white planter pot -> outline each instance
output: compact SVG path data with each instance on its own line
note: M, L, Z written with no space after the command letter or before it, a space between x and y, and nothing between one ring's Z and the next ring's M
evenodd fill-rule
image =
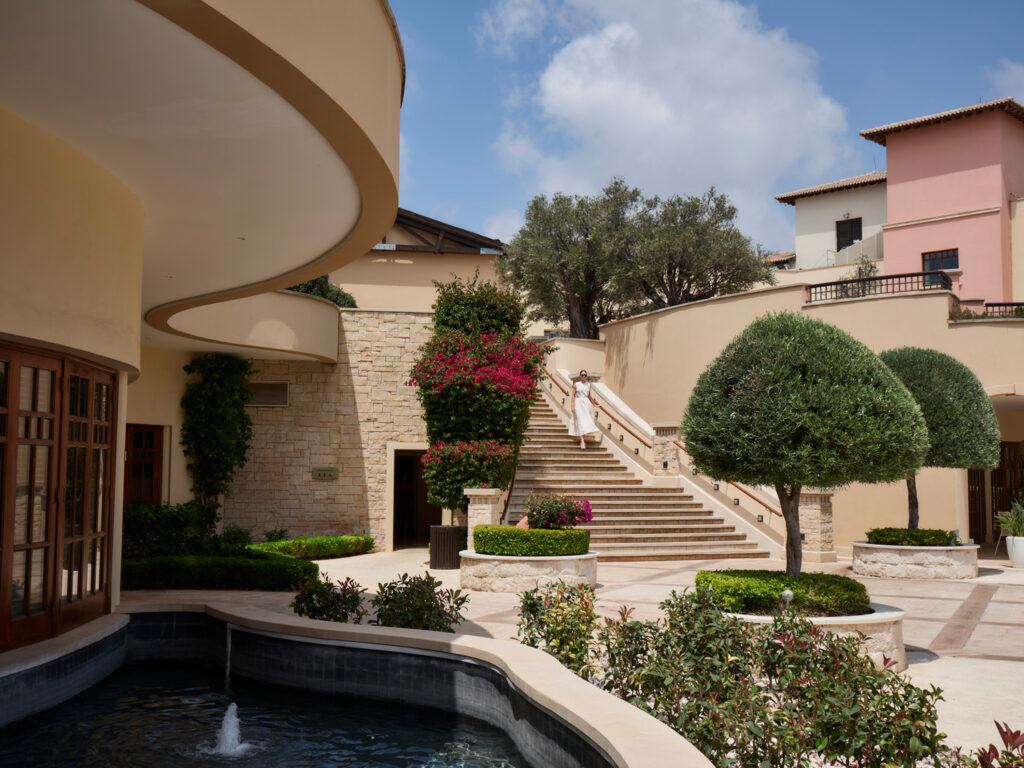
M1024 568L1024 537L1019 537L1007 536L1005 540L1010 563L1011 567Z

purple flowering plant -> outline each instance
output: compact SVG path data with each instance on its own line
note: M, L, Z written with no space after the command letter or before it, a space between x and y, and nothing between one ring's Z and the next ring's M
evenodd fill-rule
M527 501L526 514L530 528L551 529L566 529L575 527L577 524L589 522L593 519L593 513L589 501L565 494L547 494L543 495L531 495Z

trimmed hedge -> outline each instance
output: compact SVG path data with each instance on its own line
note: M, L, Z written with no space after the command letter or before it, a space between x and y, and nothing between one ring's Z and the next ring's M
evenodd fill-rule
M923 547L936 546L949 546L955 539L953 532L939 529L918 529L910 530L905 528L887 527L871 529L866 534L868 543L872 544Z
M366 553L374 549L374 538L364 535L335 536L302 537L251 544L250 549L265 552L273 552L304 560L315 560L344 557Z
M244 557L208 556L170 556L123 560L122 566L122 587L127 590L142 589L224 589L278 591L289 591L306 581L318 578L319 570L317 564L275 553L251 551Z
M555 530L551 529L521 529L511 526L497 526L482 525L474 527L474 549L479 554L522 557L549 557L583 555L589 551L590 531L578 529Z
M788 577L784 572L756 570L732 570L710 571L703 570L698 572L695 580L696 586L709 588L717 603L726 611L760 615L770 615L778 611L782 604L781 593L788 588L795 594L790 608L795 614L803 616L840 616L868 614L872 612L865 586L854 579L831 574L803 573L797 577Z

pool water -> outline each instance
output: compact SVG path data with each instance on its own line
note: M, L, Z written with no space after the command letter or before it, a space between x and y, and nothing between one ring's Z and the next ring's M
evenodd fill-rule
M226 684L223 671L213 665L191 662L132 662L88 691L48 711L0 729L0 766L84 766L166 768L186 766L329 768L529 768L505 733L482 723L437 711L397 705L385 706L235 679ZM251 746L236 757L213 754L225 712L232 701L237 704L241 741Z

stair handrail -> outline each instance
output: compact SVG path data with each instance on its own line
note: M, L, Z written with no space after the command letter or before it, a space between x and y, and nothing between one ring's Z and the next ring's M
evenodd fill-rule
M637 440L643 445L648 448L653 448L653 443L635 432L631 428L625 424L611 412L603 406L597 403L596 407L607 415L611 420ZM569 395L569 391L563 387L559 381L553 377L547 369L542 366L541 369L549 379L559 388L561 392L567 396Z
M781 510L777 509L771 505L742 485L732 481L726 481L728 484L747 496L778 517L783 517ZM677 440L672 443L689 457L689 454L683 443Z

